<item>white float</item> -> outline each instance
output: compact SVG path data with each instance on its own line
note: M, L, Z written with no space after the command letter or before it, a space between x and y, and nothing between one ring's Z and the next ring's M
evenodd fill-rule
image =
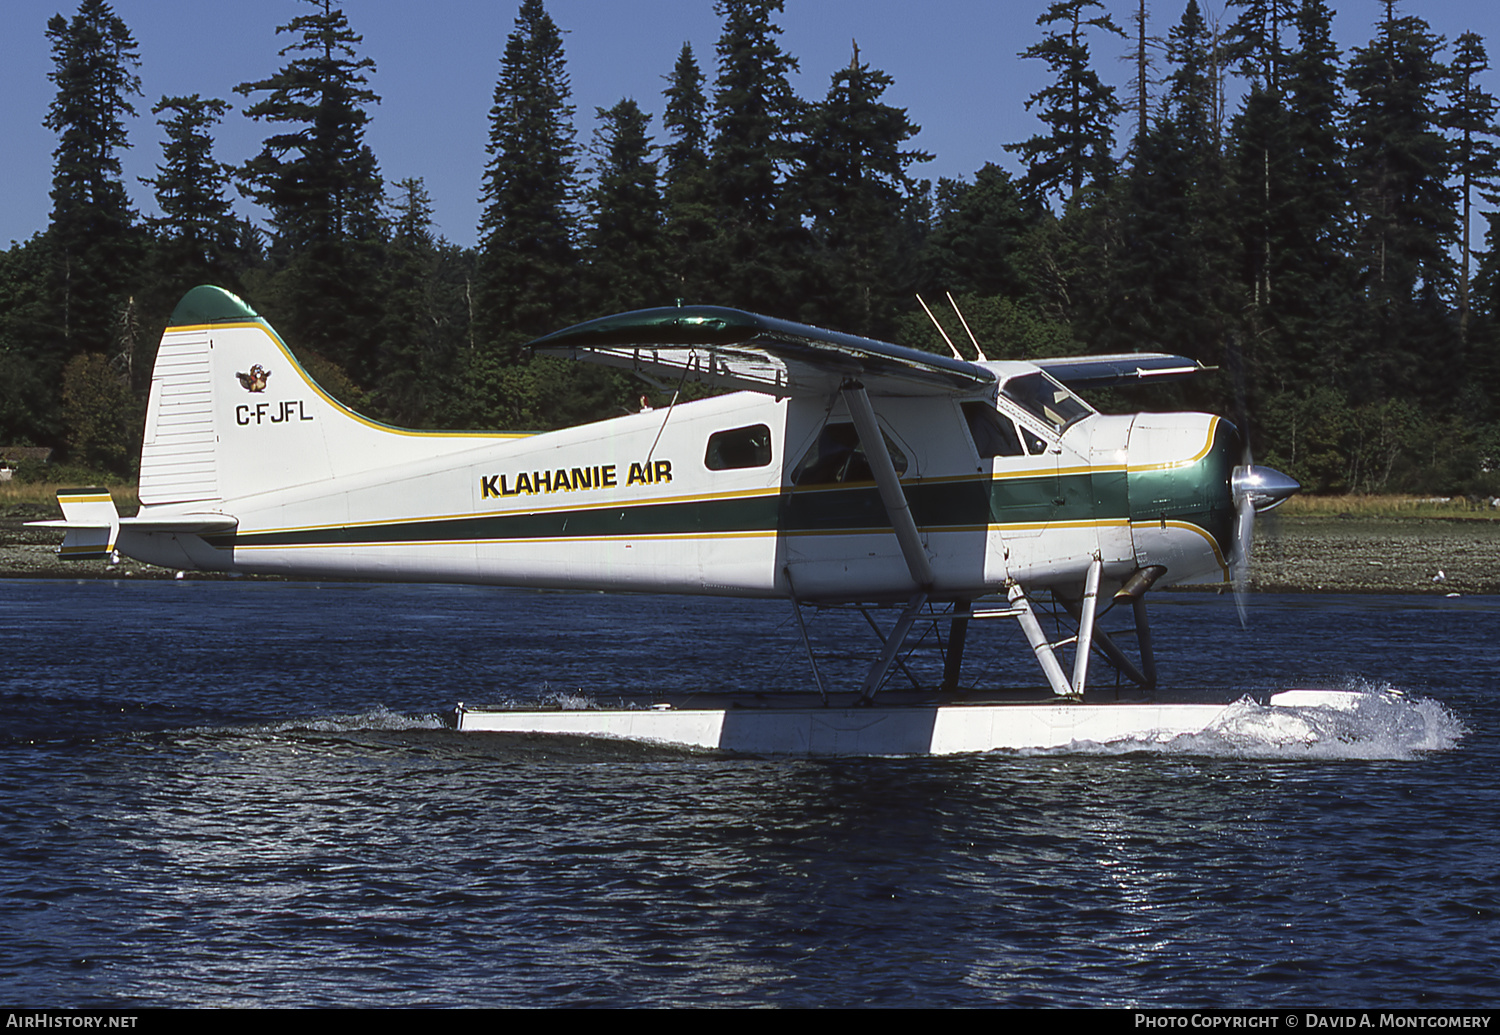
M550 709L457 707L457 727L460 731L601 738L768 756L913 756L1063 748L1075 744L1159 743L1212 729L1240 703L1083 703L1049 701L1008 703L880 704L868 707L670 707ZM1334 690L1297 690L1271 696L1263 719L1289 726L1289 735L1308 728L1298 714L1309 708L1354 709L1361 694Z

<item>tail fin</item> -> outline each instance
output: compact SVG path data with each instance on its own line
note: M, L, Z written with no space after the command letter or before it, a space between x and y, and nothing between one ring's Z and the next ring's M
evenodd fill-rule
M271 326L238 297L218 287L200 286L189 292L178 305L163 336L154 369L141 458L139 494L142 506L195 503L207 511L224 501L326 480L466 448L474 443L474 436L403 431L365 419L328 396L305 372Z

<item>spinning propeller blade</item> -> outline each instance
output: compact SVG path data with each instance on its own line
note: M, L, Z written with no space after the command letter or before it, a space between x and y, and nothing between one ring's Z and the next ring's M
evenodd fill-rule
M1255 517L1258 512L1272 510L1301 489L1300 483L1272 468L1254 465L1247 445L1243 464L1235 468L1231 477L1231 489L1236 511L1234 552L1229 559L1230 572L1237 608L1242 626L1247 624L1245 594L1248 589Z

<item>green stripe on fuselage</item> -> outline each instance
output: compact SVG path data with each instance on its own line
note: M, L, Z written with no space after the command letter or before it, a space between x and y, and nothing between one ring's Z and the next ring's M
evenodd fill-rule
M568 538L624 538L740 533L880 533L892 527L874 483L785 490L779 494L526 513L515 513L256 532L243 531L204 538L219 548L317 547L389 543L484 542ZM1193 466L1166 472L1131 473L1128 500L1124 472L1055 474L989 480L982 477L930 483L910 482L903 486L917 525L928 533L979 527L1158 518L1191 522L1218 536L1227 503L1214 493L1219 463L1213 451ZM1232 506L1226 516L1232 531Z

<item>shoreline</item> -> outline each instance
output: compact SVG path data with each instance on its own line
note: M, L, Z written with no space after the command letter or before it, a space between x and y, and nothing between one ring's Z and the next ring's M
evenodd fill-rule
M1257 592L1294 593L1374 593L1470 596L1500 594L1500 520L1423 517L1386 517L1290 515L1271 514L1258 521L1250 589ZM61 535L54 530L23 527L35 515L11 513L0 517L0 579L171 579L218 580L240 578L283 580L282 576L254 576L178 571L123 558L117 565L102 561L62 561L55 553ZM1183 591L1217 591L1219 587L1183 587Z

